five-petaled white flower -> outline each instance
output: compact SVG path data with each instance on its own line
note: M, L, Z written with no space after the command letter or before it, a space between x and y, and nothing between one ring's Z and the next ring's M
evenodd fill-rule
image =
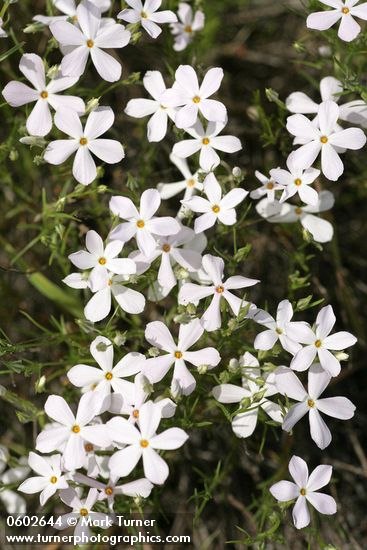
M218 221L225 225L232 225L236 223L237 219L236 212L234 207L241 203L249 193L241 188L233 189L222 197L222 190L214 174L210 172L207 176L204 182L204 192L208 199L196 196L190 199L181 201L185 206L194 212L204 213L196 219L194 225L195 233L200 233L210 228Z
M224 267L224 261L220 258L208 254L203 257L202 266L211 284L205 286L192 283L185 283L181 288L179 294L179 303L186 305L190 303L196 303L205 298L213 296L211 303L202 316L201 321L206 331L213 331L221 328L221 299L227 301L234 315L238 315L241 308L249 305L249 303L234 295L230 290L244 288L252 286L260 281L241 276L236 276L230 277L225 281L223 281Z
M350 333L343 331L330 335L336 321L332 306L328 305L321 309L317 316L315 330L312 330L310 326L306 324L291 328L289 332L290 336L306 346L299 350L292 360L290 367L297 371L304 371L310 366L317 356L322 367L332 376L337 376L340 372L341 368L339 360L328 350L337 351L343 350L353 345L357 342L357 338Z
M81 540L87 542L92 533L89 525L93 525L94 520L95 524L104 529L108 528L110 524L108 520L108 515L98 512L91 511L99 498L99 491L95 488L91 488L88 493L85 499L82 500L74 488L70 488L60 491L60 498L66 505L72 508L72 512L59 516L59 521L54 523L54 527L59 530L68 529L71 525L75 526L74 533L74 537L81 537Z
M284 186L277 183L272 179L267 177L259 171L255 171L256 178L260 181L262 185L251 192L250 195L251 198L256 200L266 196L268 202L274 202L275 196L276 191L284 189Z
M140 209L138 211L133 202L128 197L116 196L112 197L110 201L110 208L113 213L123 219L128 220L124 223L120 224L110 233L110 240L120 240L125 243L135 236L139 249L145 256L149 257L155 250L157 243L153 235L166 236L176 235L180 231L181 227L178 221L171 217L153 217L160 206L161 200L159 193L156 189L148 189L142 193L140 201Z
M78 22L76 0L52 0L53 5L60 11L66 15L45 16L41 15L36 15L33 20L41 23L48 26L55 22L60 21L65 21L69 20L76 25ZM111 6L111 0L89 0L90 3L93 4L103 13L109 10ZM106 21L105 19L101 21ZM112 20L107 20L109 22Z
M129 43L131 35L122 25L112 22L102 25L101 13L99 9L88 0L83 0L75 11L80 29L68 21L58 21L51 24L50 29L53 35L66 53L61 63L61 70L64 76L75 76L80 77L84 72L90 54L93 63L100 77L109 82L114 82L120 79L122 70L121 65L114 57L106 53L103 49L118 48L123 48Z
M246 412L240 412L233 417L232 424L233 431L239 438L246 438L252 435L256 427L260 407L270 416L272 420L282 423L282 414L280 406L268 399L268 397L275 395L278 391L274 384L274 374L266 376L264 385L259 386L256 379L261 377L261 371L257 360L251 353L246 352L240 361L242 380L242 386L238 386L233 384L222 384L213 388L213 396L221 403L227 404L234 403L240 403L244 401L249 401Z
M270 175L274 180L277 183L283 186L284 190L279 202L283 203L291 197L297 194L304 203L315 206L318 202L318 192L310 186L320 174L319 170L313 168L309 168L305 171L296 167L294 160L294 153L291 153L287 159L287 163L288 171L278 168L270 171Z
M366 127L367 123L367 103L361 99L359 100L355 100L339 105L339 119L345 121L361 125ZM316 123L319 105L303 92L293 92L286 98L286 106L289 111L295 114L311 114L316 116ZM322 101L332 100L338 103L341 97L343 90L343 86L341 82L332 76L327 76L320 80L320 93ZM302 139L295 138L294 143L302 144Z
M156 450L174 450L182 446L189 437L181 428L171 428L156 434L162 415L160 407L149 401L140 407L139 416L139 429L126 419L119 417L112 418L107 424L111 437L115 442L125 445L123 449L116 452L109 461L109 466L112 476L123 477L129 475L142 457L145 477L154 484L163 484L168 477L169 471L167 464Z
M174 45L173 47L175 51L183 51L193 40L195 33L203 29L205 22L205 14L199 10L194 13L191 6L185 2L180 2L177 13L179 21L170 25L171 31L174 37Z
M104 408L109 408L111 401L110 395L111 391L119 393L132 392L133 383L124 379L140 372L145 362L145 356L136 352L131 352L127 354L113 367L113 359L114 353L112 341L102 336L97 336L90 345L90 352L100 368L90 366L83 364L79 364L74 366L68 371L67 376L71 383L86 390L91 390L99 392L104 397L108 397L108 400L103 403Z
M112 273L121 275L132 274L136 273L136 265L134 261L130 259L117 257L122 251L124 244L120 241L109 242L105 247L101 237L95 230L89 230L86 235L86 251L82 250L71 254L68 257L73 264L80 269L85 270L92 269L97 270L103 267Z
M164 92L162 96L163 103L173 108L178 108L175 119L175 123L178 128L189 128L193 126L198 119L199 113L208 121L225 124L227 120L227 111L224 105L220 101L209 99L210 96L217 92L221 84L224 74L222 68L212 68L206 74L201 85L199 84L196 72L193 67L186 65L180 65L175 74L175 81L172 88Z
M83 100L77 96L59 95L60 92L73 86L77 82L78 77L65 76L60 73L46 85L45 69L43 61L37 54L24 54L20 60L19 69L32 84L33 88L21 82L16 81L12 81L7 84L3 90L2 94L7 102L13 107L18 107L30 103L37 102L27 120L26 127L29 134L36 136L44 136L49 133L52 128L52 118L50 110L50 105L53 109L57 110L63 107L72 109L82 115L85 110L85 105Z
M116 393L112 394L111 399L111 405L108 411L115 414L128 415L130 420L133 423L139 422L139 412L141 407L148 399L153 390L153 386L145 375L140 373L135 376L134 384L133 384L131 389L126 390L123 395ZM159 397L153 402L161 408L162 418L170 418L174 416L177 405L169 398L163 398Z
M176 166L181 173L184 179L176 182L168 183L160 183L156 186L162 199L168 199L184 191L184 200L188 200L194 195L197 190L202 192L203 188L203 184L198 180L199 172L198 170L193 174L190 170L187 161L171 153L170 158L171 162ZM177 217L181 219L184 218L188 211L188 209L182 204L178 213Z
M200 156L199 160L201 169L208 172L217 167L220 163L220 158L216 152L216 150L228 153L235 153L242 149L241 141L236 137L229 135L219 136L226 124L220 123L209 122L205 131L200 121L197 121L195 125L191 128L187 128L186 132L191 135L194 139L184 140L175 144L172 151L173 154L181 158L187 158L200 151Z
M325 398L320 399L320 395L324 392L331 379L331 375L323 369L318 362L310 367L308 374L308 389L306 391L296 374L289 368L285 367L279 367L275 372L275 383L279 393L300 402L290 407L284 418L282 427L285 431L290 432L297 422L308 413L311 437L320 449L325 449L330 443L332 439L331 433L320 414L323 413L333 418L347 420L353 417L356 408L350 400L342 396Z
M156 39L161 34L162 30L159 26L159 24L169 23L173 23L177 22L177 17L174 12L170 11L171 10L158 11L162 3L162 0L145 0L144 5L141 0L125 0L130 7L123 10L118 14L118 18L131 23L136 23L140 22L145 31L153 38Z
M104 483L76 472L72 479L78 483L97 489L99 491L98 500L107 500L108 506L110 511L113 511L115 497L121 495L133 497L137 497L148 498L154 486L150 481L144 478L139 479L121 485L117 485L117 478L111 477L108 481Z
M58 129L70 136L70 139L63 139L50 142L44 154L44 159L49 163L55 165L63 164L72 154L76 153L73 163L73 175L78 182L84 185L88 185L94 181L97 175L97 171L95 163L91 153L103 161L109 164L114 164L120 162L125 156L124 150L122 146L118 141L110 139L100 139L100 136L106 132L113 124L115 119L113 111L110 107L99 107L89 114L84 130L77 112L70 109L61 109L56 112L55 119L55 123Z
M45 412L55 423L49 428L44 430L38 435L35 449L43 453L48 453L58 449L64 445L63 456L63 465L66 470L73 470L82 467L85 459L86 452L84 446L84 442L88 442L103 447L109 446L111 442L106 426L102 424L88 425L96 416L100 410L102 397L100 393L96 392L87 392L80 399L76 416L72 412L69 406L62 397L55 395L49 396L45 404Z
M319 0L322 4L334 8L331 10L316 12L309 15L306 23L308 28L319 30L327 30L340 20L338 32L339 39L349 42L355 39L361 31L360 25L355 21L354 17L360 18L366 20L367 18L367 2L356 6L359 0Z
M198 368L204 366L210 369L218 365L221 358L217 350L212 347L208 347L195 351L187 351L198 342L205 331L199 320L196 319L187 324L181 324L179 330L178 342L176 344L169 330L165 324L159 321L155 321L150 323L146 326L145 335L146 340L155 347L166 352L164 355L160 355L152 358L148 358L142 371L153 384L163 379L173 364L174 369L171 387L175 391L179 390L183 395L188 395L192 393L196 386L196 381L186 366L186 361Z
M318 204L315 206L305 206L303 207L292 205L288 203L270 202L265 198L256 205L257 213L271 223L291 223L300 222L303 228L308 231L316 242L324 243L332 240L334 231L332 224L328 221L314 215L315 214L329 210L333 207L335 200L333 194L329 191L321 191L319 194Z
M177 283L177 279L173 269L173 265L177 264L191 272L195 272L200 269L202 261L202 257L199 251L194 249L194 240L196 239L194 231L188 227L182 226L177 235L157 238L156 250L148 257L138 251L134 252L130 256L138 266L144 263L147 269L157 258L161 257L160 266L158 272L157 281L163 292L167 294ZM189 247L192 241L193 247Z
M130 272L125 275L116 275L109 272L105 268L101 267L100 269L94 269L89 278L89 286L94 295L89 301L85 307L84 312L85 318L92 322L98 322L104 319L109 313L111 309L113 296L122 310L130 314L139 314L145 309L145 297L139 292L127 287L125 283L129 281Z
M28 460L29 465L38 476L29 478L22 483L18 488L19 491L29 494L32 494L40 492L40 502L41 506L44 506L49 498L59 490L68 488L69 485L64 474L62 474L61 461L61 455L57 454L47 457L40 456L33 452L30 452Z
M337 509L335 499L326 494L317 491L329 483L332 473L332 466L326 465L318 465L309 476L308 468L306 462L301 458L295 455L290 459L288 469L295 483L285 480L279 481L270 487L271 494L280 502L285 502L296 499L297 500L292 512L294 525L298 529L306 527L310 522L310 515L307 504L310 503L319 513L329 515L335 514Z
M145 88L154 99L147 99L143 98L137 99L131 99L128 103L125 109L125 113L136 118L142 118L153 114L148 123L147 130L148 141L153 142L159 142L164 138L167 132L168 118L174 121L176 112L173 108L169 107L162 102L161 98L166 89L162 74L158 71L147 71L143 79L143 83Z
M293 154L293 161L295 166L302 169L311 167L321 151L321 169L324 175L329 179L333 181L337 181L344 171L344 167L338 153L338 148L355 150L360 149L366 144L366 137L363 131L358 128L349 128L341 131L336 128L337 122L339 118L339 106L333 101L329 100L321 103L318 112L317 126L303 115L297 114L288 117L287 122L287 129L291 134L304 140L305 144L298 148Z
M266 350L272 349L278 340L284 349L290 353L293 354L297 353L302 347L298 342L294 340L289 336L288 331L294 326L308 326L307 323L301 322L291 322L293 315L293 309L289 300L283 300L278 304L276 319L275 319L266 311L259 309L252 315L252 319L256 322L266 327L268 329L256 336L254 344L255 349Z

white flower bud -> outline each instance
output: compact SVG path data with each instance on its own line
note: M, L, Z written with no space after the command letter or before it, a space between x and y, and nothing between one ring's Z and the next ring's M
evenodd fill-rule
M207 365L200 365L197 369L199 374L202 375L207 373L209 366Z
M239 361L236 359L234 358L230 360L227 369L228 367L228 371L234 373L238 370L239 366Z

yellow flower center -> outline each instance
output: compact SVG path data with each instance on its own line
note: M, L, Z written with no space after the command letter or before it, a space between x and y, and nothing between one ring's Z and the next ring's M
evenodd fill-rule
M300 216L302 213L302 208L298 207L294 209L296 210L295 211L296 215Z
M305 496L306 494L306 490L305 488L301 488L300 491L300 495Z
M132 414L135 419L139 418L139 410L134 410Z
M222 286L218 286L217 288L216 286L216 291L218 294L222 294L224 291L224 287Z
M90 39L88 40L87 41L87 46L88 48L92 48L94 45L94 41Z
M113 488L111 487L106 487L105 489L105 493L110 496L111 495L113 494Z
M74 425L72 428L72 432L75 433L79 433L80 431L80 426L78 425Z
M202 139L203 146L204 145L208 145L210 142L209 138L205 137Z
M50 480L50 481L52 484L56 484L57 482L57 478L56 476L52 476Z
M163 251L167 253L170 252L171 248L169 244L165 243L162 248Z
M220 206L216 205L215 204L212 208L212 210L215 214L219 213L220 209Z
M162 104L161 103L160 107L162 110L166 110L167 108L167 106L166 106Z
M78 17L75 15L71 18L73 23L77 23L78 21Z
M141 447L145 448L148 447L149 443L146 439L142 439L140 442Z
M148 18L148 16L146 12L142 11L140 15L141 15L141 18L146 19Z
M85 146L88 142L87 138L84 137L80 139L80 145Z
M108 286L112 286L113 285L113 281L114 280L110 279L108 281Z
M350 12L349 8L345 7L343 8L341 9L343 10L341 10L343 14L348 14Z
M192 33L193 31L191 26L189 25L188 25L184 27L184 32L188 33Z
M100 257L98 261L100 265L104 265L108 262L107 261L104 257Z
M318 348L320 348L322 344L321 339L320 341L319 339L315 341L315 346Z
M40 93L40 97L43 99L47 99L48 97L48 93L47 91L43 91Z
M176 351L175 354L175 358L177 359L181 359L183 355L181 351Z
M283 333L283 332L280 328L276 328L276 332L278 335L282 335Z
M201 100L199 96L195 96L193 99L193 102L197 104L200 103Z
M105 377L107 380L111 380L113 378L113 374L111 372L107 372L105 375Z
M307 403L308 407L313 408L315 404L313 400L312 399L308 399Z
M191 188L195 186L195 181L194 179L191 179L187 180L187 185L190 189Z
M302 180L300 178L296 178L294 182L296 186L300 186L302 184Z
M84 448L86 452L92 452L94 448L92 444L90 443L88 443L84 445Z
M81 510L80 508L80 515L84 517L88 515L88 510L86 508L82 508Z
M326 136L322 136L320 139L320 141L324 144L326 144L328 142L328 138Z
M145 224L146 223L142 220L138 220L136 223L137 227L141 229L144 228Z
M274 184L273 182L269 182L266 187L268 190L272 190L274 188Z

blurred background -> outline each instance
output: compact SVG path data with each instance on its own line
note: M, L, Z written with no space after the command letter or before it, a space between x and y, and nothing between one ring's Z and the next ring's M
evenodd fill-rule
M238 154L226 157L220 173L227 177L233 166L239 166L245 174L242 186L251 191L257 186L254 170L268 174L269 170L283 164L293 145L284 127L287 113L281 104L291 92L301 90L319 102L319 80L332 74L344 82L347 100L363 96L366 81L366 37L363 33L357 45L339 44L333 30L326 34L306 30L305 21L310 10L321 5L317 2L257 0L205 0L192 4L206 12L206 26L189 49L181 53L174 52L168 27L156 42L143 35L137 43L115 53L123 65L123 82L116 85L102 84L91 67L74 89L86 101L100 96L100 105L111 105L117 118L109 137L122 141L127 157L120 165L105 167L98 181L88 188L75 190L75 183L70 176L70 163L58 168L45 165L40 158L43 149L30 148L18 142L25 133L25 108L13 109L1 103L0 150L0 328L1 385L7 389L0 391L1 443L9 448L14 464L33 447L39 413L49 392L75 396L75 388L68 387L65 371L78 361L89 358L88 344L95 335L81 315L85 300L81 293L65 288L60 280L71 271L66 255L83 247L85 231L92 228L106 235L110 224L108 201L113 190L134 196L159 182L179 181L180 175L168 159L172 146L180 136L171 131L163 142L149 145L146 139L146 120L131 119L123 112L129 98L146 96L140 81L146 70L161 70L168 86L179 63L190 63L203 73L211 66L223 66L225 77L219 94L229 113L228 133L240 137L244 149ZM213 422L204 428L192 426L190 444L170 457L171 476L163 489L156 488L152 504L165 510L193 511L197 516L194 538L195 548L252 548L281 549L321 548L360 549L367 548L366 489L367 466L366 447L366 352L367 178L366 151L345 155L345 173L338 183L318 180L317 189L329 189L335 194L336 206L324 216L334 224L334 241L321 247L304 239L299 225L272 225L259 218L253 204L238 231L238 248L250 243L253 249L244 262L233 260L232 232L208 232L208 238L215 235L217 248L231 257L230 269L262 281L251 293L251 300L274 313L278 302L288 296L293 302L309 296L333 305L338 321L337 329L353 332L359 339L339 377L331 382L329 395L345 395L357 405L357 414L351 422L327 420L333 435L332 444L322 453L310 439L306 420L300 422L292 437L263 424L249 441L236 439L223 415L205 399L199 405L192 396L186 404L196 420ZM298 533L289 521L289 511L278 530L280 515L268 491L272 479L287 475L286 468L291 454L302 456L312 468L323 462L335 466L331 493L338 502L338 515L330 519L314 517L311 528ZM46 53L49 66L60 62L60 52L48 44L50 34L47 29L33 34L22 32L36 14L45 14L47 1L21 0L9 7L11 32L9 38L0 42L0 86L20 77L18 66L22 52ZM230 358L250 348L257 330L250 324L223 341L224 369ZM156 319L174 306L174 296L158 304L149 304L144 315L135 323L139 335L149 320ZM319 306L300 313L297 320L314 321ZM138 337L125 343L129 351L142 345ZM175 199L164 207L173 216L178 207ZM167 1L164 6L176 10L178 1ZM198 390L204 394L211 385L204 381ZM123 331L128 329L122 320L113 329ZM118 12L121 2L114 2L113 14ZM179 532L181 518L171 528ZM15 52L3 56L12 47Z

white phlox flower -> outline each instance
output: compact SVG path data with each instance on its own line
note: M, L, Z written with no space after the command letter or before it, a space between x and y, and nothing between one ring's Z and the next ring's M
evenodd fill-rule
M92 62L101 78L109 82L115 82L120 79L122 71L121 64L111 55L105 52L103 49L122 48L128 45L131 35L122 25L115 23L102 24L101 11L88 0L83 0L78 6L76 12L77 21L80 28L67 21L59 21L51 23L50 28L53 35L60 45L65 54L61 63L62 75L80 77L84 72L90 55Z
M189 65L180 65L175 74L175 81L172 88L165 91L162 96L162 102L170 107L178 109L175 118L175 123L178 128L191 128L197 121L200 113L206 120L225 124L227 120L227 111L225 106L221 102L208 98L212 95L217 92L221 84L224 74L222 68L212 68L206 74L200 87L195 69Z
M78 24L77 9L77 5L75 0L51 0L55 8L62 12L65 15L48 16L40 15L36 15L33 20L41 23L48 26L55 22L60 21L66 21L68 20L76 25ZM109 10L111 6L111 0L89 0L90 3L94 5L103 13ZM106 17L102 21L106 21Z
M291 476L295 482L283 480L276 483L269 488L271 493L279 502L286 502L292 500L297 499L292 511L293 521L296 528L301 529L310 524L310 516L308 504L311 504L319 513L329 515L335 514L337 509L335 500L331 496L319 492L319 489L328 484L331 478L332 472L332 466L326 465L318 465L309 476L308 468L306 462L301 458L294 455L290 460L288 468Z
M119 163L125 156L124 149L118 141L110 139L101 139L100 136L110 129L115 119L114 113L110 107L99 107L90 113L83 129L79 116L74 110L64 108L57 111L54 119L56 127L69 136L69 139L62 139L50 142L44 154L45 161L54 165L59 165L65 162L71 155L75 154L72 171L74 178L83 185L88 185L96 179L97 173L96 165L92 155L109 164Z
M307 369L317 357L322 367L332 376L337 376L340 372L341 368L340 363L336 356L331 352L340 351L352 346L357 342L357 338L350 333L345 331L341 331L334 334L330 335L336 321L332 306L329 305L322 308L317 316L314 330L308 325L300 325L296 327L291 327L289 334L300 342L306 345L296 353L290 364L291 368L297 371L303 371Z
M221 187L213 173L209 173L204 182L204 192L207 198L196 196L187 200L181 201L187 208L197 213L202 213L202 215L195 219L194 229L196 233L200 233L215 225L217 221L225 225L235 225L237 218L235 207L243 201L249 193L243 189L239 188L233 189L223 196Z
M14 81L9 82L1 92L6 101L13 107L18 107L30 103L36 103L27 119L26 127L29 134L35 136L44 136L50 132L52 128L52 118L50 107L57 111L61 108L67 108L72 109L82 116L85 110L84 101L79 97L67 95L60 95L61 92L71 87L78 81L78 77L65 76L60 72L46 84L45 68L42 58L35 54L24 54L21 59L19 65L19 69L31 84L33 88L22 82Z
M193 139L184 140L175 144L172 151L173 154L181 158L187 158L196 153L200 152L199 162L202 170L208 172L220 165L220 158L216 151L217 150L228 153L234 153L239 151L243 148L240 141L237 137L230 135L219 136L227 123L221 123L209 122L205 131L200 121L197 121L193 127L185 130Z
M29 494L40 493L40 502L41 506L45 505L49 498L55 494L59 490L68 488L69 485L65 475L63 476L61 464L61 455L57 454L47 457L43 457L33 452L30 452L28 460L29 465L38 476L26 479L18 488L19 491Z
M296 374L290 368L284 367L279 367L275 372L275 383L279 393L299 402L290 407L284 418L282 427L285 431L290 432L298 421L307 414L309 415L309 421L311 437L316 444L321 449L325 449L330 443L332 439L331 433L320 413L323 413L333 418L344 420L348 420L354 416L356 407L349 399L340 396L336 397L320 398L320 396L325 390L331 379L331 375L327 372L318 363L311 366L308 372L308 389L306 391Z
M110 445L111 441L106 426L102 424L89 425L99 412L103 396L97 392L88 392L81 396L76 415L73 414L69 406L62 397L55 395L49 396L45 404L45 412L55 423L51 428L43 430L38 436L36 443L36 449L42 453L48 453L58 449L64 444L62 466L67 470L72 470L77 469L83 466L86 451L83 445L86 441L104 448Z
M332 224L328 221L321 218L315 215L329 210L333 207L335 202L334 195L329 191L320 191L317 206L300 206L292 205L288 203L270 202L265 198L256 205L256 209L259 215L271 223L293 223L300 222L303 228L308 231L316 242L325 243L332 240L334 231Z
M133 470L142 457L145 477L154 484L163 484L169 475L169 468L163 458L158 454L157 450L174 450L179 448L188 440L188 435L182 429L173 427L157 434L157 430L161 420L161 408L149 400L141 408L139 412L139 429L132 423L120 417L114 417L107 423L112 440L126 446L122 449L113 454L109 462L109 466L112 476L119 478L129 475Z
M280 168L274 169L269 172L275 182L283 186L284 190L279 201L281 203L298 194L299 198L308 205L314 206L317 205L319 197L317 191L310 186L320 174L319 170L313 168L309 168L306 170L298 169L294 161L294 153L291 153L287 159L287 165L288 171Z
M116 196L112 197L110 201L110 209L113 213L126 221L115 228L110 235L111 240L119 240L125 243L135 236L139 249L145 256L149 257L154 251L157 245L157 242L154 236L170 236L175 235L180 231L181 227L180 223L172 217L155 217L154 215L159 208L161 203L161 199L159 193L156 189L148 189L142 193L140 201L140 207L138 211L133 202L128 197Z
M293 355L299 351L302 347L298 342L294 340L288 335L293 326L303 325L308 326L307 323L291 321L293 314L293 309L289 300L284 300L279 303L275 320L267 311L259 309L254 312L251 318L256 322L263 326L267 329L256 336L254 343L254 348L261 350L268 350L272 349L278 340L284 349ZM293 331L292 336L296 335L296 331Z
M306 23L308 28L322 31L330 28L335 24L340 21L338 32L339 38L344 41L349 42L355 39L361 31L360 25L355 21L354 17L367 20L367 2L356 5L360 0L318 0L323 4L334 9L312 13L308 17Z
M240 403L244 400L249 402L246 412L240 412L232 419L232 428L237 437L244 438L250 437L256 428L260 408L265 411L270 418L276 422L282 423L282 414L280 406L267 398L275 395L278 391L274 384L274 375L271 374L265 377L265 383L259 386L256 379L261 377L261 371L257 360L251 353L246 352L240 361L242 377L242 385L238 386L233 384L222 384L213 388L213 396L221 403L227 404L234 403Z
M142 118L151 115L147 128L147 136L149 142L159 142L164 138L167 132L168 123L168 119L175 120L176 110L164 104L161 97L166 90L166 87L162 75L159 71L147 71L143 79L143 83L144 87L152 97L154 99L147 99L143 98L135 99L131 99L128 103L125 109L125 113L130 116L136 118Z
M185 283L181 288L179 294L179 303L186 305L190 303L196 303L205 298L212 296L212 301L202 316L201 321L206 331L213 331L221 328L221 300L224 299L229 305L234 315L238 316L240 309L249 305L249 303L234 295L231 290L246 288L256 284L260 281L241 276L236 276L230 277L225 281L223 281L224 273L224 261L220 258L207 254L204 255L202 265L210 284L204 286L192 283Z
M191 6L185 2L180 2L177 13L179 21L170 25L171 31L174 37L174 45L173 47L175 51L183 51L192 41L196 33L204 28L205 20L205 15L201 10L197 10L194 14Z
M162 30L159 25L167 23L173 23L177 22L177 17L175 13L169 10L158 11L162 4L162 0L145 0L144 4L141 0L125 0L129 7L120 12L117 17L129 23L140 23L146 32L154 39L155 39L161 34Z
M257 200L265 196L269 202L274 202L275 198L276 191L284 190L284 186L275 182L273 179L267 177L259 171L255 171L255 175L257 179L261 182L261 186L254 190L250 192L250 198Z
M363 131L358 128L350 128L343 130L338 130L336 127L339 116L339 106L333 101L329 100L321 103L318 112L317 126L303 115L297 114L288 117L287 122L287 129L291 134L304 140L305 144L298 148L293 154L293 158L294 166L300 169L306 169L311 167L321 152L321 169L326 178L333 181L337 181L344 171L344 166L338 153L338 148L356 150L361 149L366 144L366 137Z
M219 364L221 358L217 350L212 347L207 347L194 352L188 350L199 341L205 331L198 318L187 324L180 324L177 345L169 330L165 324L159 321L155 321L150 323L146 326L145 335L146 340L153 346L161 350L166 353L152 358L148 358L143 368L143 372L150 382L154 383L158 382L164 378L172 366L174 366L171 388L180 388L180 392L184 395L188 395L192 393L196 386L196 380L186 366L186 362L198 368L204 366L210 370Z

